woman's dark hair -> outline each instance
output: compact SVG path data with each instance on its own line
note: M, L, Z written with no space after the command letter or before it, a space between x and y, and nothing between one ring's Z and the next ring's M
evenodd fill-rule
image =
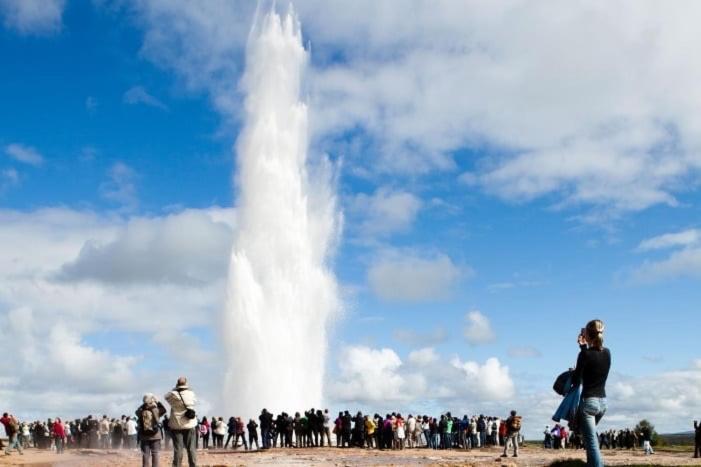
M604 337L603 339L604 325L601 320L596 319L587 323L585 330L586 337L587 341L591 344L594 349L599 350L603 350Z

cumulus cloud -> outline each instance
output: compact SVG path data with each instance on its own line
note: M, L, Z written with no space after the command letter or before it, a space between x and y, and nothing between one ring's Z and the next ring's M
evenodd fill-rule
M308 78L315 142L343 153L358 172L373 170L394 175L454 171L463 148L491 148L490 154L468 164L474 169L462 179L507 201L521 202L552 195L559 206L582 205L619 212L644 209L657 204L677 205L677 195L699 185L701 120L696 113L701 101L697 86L701 65L688 59L690 47L701 39L693 14L700 7L692 3L671 4L660 10L654 2L625 2L595 6L586 3L533 5L527 1L465 3L412 0L402 6L416 14L399 16L395 5L379 6L372 0L333 2L302 0L295 2L307 37L314 45L313 65ZM149 0L134 2L138 20L145 32L142 54L162 66L175 70L189 88L208 90L215 105L227 119L238 116L236 88L245 39L255 6L245 1L197 2ZM610 17L622 18L613 24Z
M614 424L620 426L631 426L644 418L654 421L657 431L663 433L686 431L690 414L701 412L701 367L693 364L686 368L656 373L642 377L631 377L616 373L611 375L607 392L610 407L616 407L616 412L621 418ZM678 425L680 419L686 421L682 426ZM650 394L655 394L654 398L646 396Z
M642 252L647 252L666 249L672 250L666 258L655 260L647 260L633 270L630 278L633 283L652 283L684 277L696 279L701 278L701 232L697 229L690 229L684 231L665 234L642 241L638 246L637 251Z
M27 211L0 210L0 352L14 357L17 364L0 370L0 397L21 416L43 417L61 415L82 416L88 411L119 413L121 406L132 407L141 391L159 392L182 371L196 381L208 381L212 360L201 342L194 338L191 330L211 326L225 297L225 273L213 258L216 247L226 262L230 254L230 240L234 224L233 211L214 208L201 211L185 211L161 217L125 219L121 216L60 208ZM118 255L132 258L141 254L138 264L150 271L124 286L125 271ZM213 244L184 248L173 231L176 227L196 234L197 238ZM160 368L144 370L141 363L157 357L161 363ZM180 273L167 275L155 265L164 261ZM217 399L219 390L200 389L204 399ZM100 368L100 375L90 372L85 368ZM187 269L189 260L197 263L193 269ZM67 275L58 280L57 271ZM204 255L199 261L192 255ZM229 242L221 240L225 234ZM86 244L95 248L86 250Z
M340 382L334 385L331 392L335 398L341 401L361 400L366 402L371 401L392 401L405 400L408 396L407 392L402 390L405 385L405 379L397 372L402 364L401 360L394 350L388 348L376 349L360 346L343 349L339 362Z
M106 243L91 241L85 243L76 259L63 265L56 277L63 281L78 281L91 280L114 284L170 283L188 285L202 285L226 277L233 235L230 226L223 222L216 222L207 212L188 210L176 214L155 218L134 218L130 220L116 238Z
M167 106L161 101L153 95L149 94L143 86L133 86L124 93L123 97L123 101L128 104L133 105L142 104L148 106L157 108L161 110L167 110Z
M409 363L418 366L425 366L435 362L439 360L439 356L435 350L431 347L428 347L420 349L411 351L408 355L407 360Z
M15 30L22 34L32 34L43 35L55 33L61 30L62 26L62 17L65 6L65 0L0 0L0 15L3 19L3 23L5 27Z
M19 162L37 167L42 165L44 162L44 158L35 148L18 143L13 143L5 146L5 153L11 158Z
M100 193L102 197L110 201L121 205L124 209L129 210L136 208L139 202L136 184L137 174L134 169L122 162L117 162L112 165L108 171L108 179L100 185Z
M454 405L478 402L486 403L505 400L513 397L515 393L515 386L510 376L508 367L504 366L495 358L489 358L482 364L472 361L464 361L456 356L447 361L443 359L430 347L418 349L409 353L405 363L395 351L388 348L376 349L364 346L349 346L343 350L339 358L339 375L334 377L329 389L329 396L339 402L355 402L386 410L387 406L381 404L394 404L393 407L407 407L415 403L425 403L429 401L450 402Z
M360 193L354 196L349 205L349 212L358 216L360 220L358 229L361 234L367 236L381 236L408 231L413 224L422 205L420 198L406 191L396 191L386 187L380 187L371 195Z
M370 265L368 272L368 281L374 293L382 299L390 301L422 301L445 298L461 276L470 275L470 269L457 267L450 258L444 254L418 255L413 252L412 251L381 253L379 258Z
M493 342L496 338L496 336L487 317L478 310L474 310L467 313L465 317L467 324L464 330L464 336L470 345L479 345Z

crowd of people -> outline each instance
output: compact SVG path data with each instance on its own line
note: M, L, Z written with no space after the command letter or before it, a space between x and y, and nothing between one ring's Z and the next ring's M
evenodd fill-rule
M173 443L175 465L181 465L183 458L187 454L189 466L196 466L197 449L237 449L306 448L332 446L340 448L357 447L371 449L394 449L417 448L442 449L468 449L503 446L505 456L508 447L513 446L515 456L524 438L520 435L521 419L514 410L508 418L481 415L456 417L448 412L437 417L396 413L365 415L359 412L352 416L347 410L332 418L328 410L313 409L292 415L285 412L275 415L264 408L256 419L245 421L240 417L200 417L195 410L197 399L184 378L180 378L174 389L166 394L164 399L170 406L170 411L152 394L147 394L133 416L123 415L119 418L89 416L75 420L49 419L45 421L21 422L6 412L0 421L4 426L9 439L6 454L15 449L21 454L24 448L53 449L60 455L66 449L84 448L91 449L142 449L143 465L158 467L162 442L166 449Z
M634 429L627 428L625 429L611 429L597 433L600 449L632 450L637 448L641 448L645 450L647 454L654 454L651 442L651 433L645 430L637 431ZM580 432L567 429L564 425L556 424L552 427L546 425L544 433L543 447L547 449L583 449L584 447L582 436Z

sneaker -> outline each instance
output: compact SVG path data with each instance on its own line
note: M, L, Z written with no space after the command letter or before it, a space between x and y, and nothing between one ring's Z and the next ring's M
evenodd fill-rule
M519 457L518 454L515 454L511 457Z
M506 454L502 454L500 457L505 458L509 456Z

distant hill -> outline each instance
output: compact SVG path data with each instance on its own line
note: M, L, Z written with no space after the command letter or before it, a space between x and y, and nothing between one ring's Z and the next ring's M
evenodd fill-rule
M663 444L674 445L694 445L694 431L688 431L686 432L675 433L669 434L660 434L659 437Z

